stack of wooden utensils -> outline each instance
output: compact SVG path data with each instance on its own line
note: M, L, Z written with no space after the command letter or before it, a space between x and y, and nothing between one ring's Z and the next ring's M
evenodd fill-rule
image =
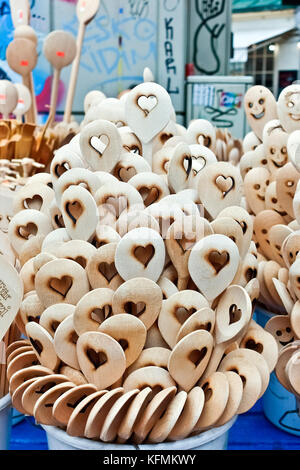
M266 323L266 330L270 332L277 341L279 356L275 371L278 379L285 388L299 398L300 371L299 366L300 328L299 303L300 261L298 256L300 249L300 193L299 189L300 169L300 86L295 84L283 89L277 102L271 92L264 87L258 86L251 88L245 97L245 109L252 131L245 137L243 145L245 152L239 164L244 181L244 191L249 212L253 215L255 239L258 253L258 277L260 284L260 293L259 302L273 317Z
M187 129L177 123L170 97L163 87L146 79L149 74L145 73L145 81L117 99L107 98L97 91L90 92L85 99L86 113L79 134L55 153L49 172L36 174L16 194L8 234L12 249L20 264L20 270L1 269L1 280L9 291L14 288L14 295L10 295L9 315L4 314L2 321L14 319L26 338L11 344L7 350L7 372L13 404L20 412L34 416L37 422L61 427L73 436L83 436L108 442L158 442L181 439L221 425L250 409L266 390L278 356L277 340L252 319L254 303L259 294L257 250L253 240L253 221L243 205L243 181L238 167L227 161L218 161L216 154L216 130L204 120L193 121ZM2 255L0 263L10 263Z
M50 164L54 150L70 140L79 130L78 122L72 120L71 114L75 93L82 47L86 26L95 17L100 5L100 0L79 0L76 9L78 24L78 34L76 40L70 33L59 30L51 32L43 41L43 53L53 69L48 119L43 126L38 123L37 107L33 79L33 71L36 66L38 57L37 47L38 39L34 30L30 25L30 6L28 0L10 0L11 14L14 27L14 38L7 47L6 58L9 67L22 78L22 83L14 84L7 80L0 80L0 113L3 117L0 121L0 158L11 159L33 158L37 162L45 165ZM72 63L72 67L66 100L66 104L62 123L55 122L61 70Z
M11 69L22 77L22 83L14 84L6 79L0 81L0 158L0 255L5 257L8 262L19 271L20 263L9 243L7 232L9 223L13 215L13 197L22 187L26 185L31 177L49 165L53 157L54 151L75 135L79 129L79 125L71 119L71 113L75 92L82 45L86 26L93 19L97 12L100 4L99 0L79 0L76 9L79 25L77 41L70 34L62 31L55 31L48 35L44 41L43 50L45 56L54 70L48 119L45 125L39 125L38 118L36 100L32 73L37 63L38 54L37 49L38 38L34 30L30 25L30 8L28 0L10 0L11 15L14 27L14 39L8 46L6 54L7 62ZM8 392L8 382L6 376L6 368L5 351L13 342L20 338L20 332L15 322L9 327L10 322L5 317L12 312L11 297L7 293L7 286L1 279L0 294L0 331L1 335L0 350L0 398ZM61 69L73 62L63 122L57 123L55 121L60 73ZM5 270L11 268L4 265L3 275L5 278ZM36 207L36 201L33 201L30 207ZM18 284L18 278L14 281Z

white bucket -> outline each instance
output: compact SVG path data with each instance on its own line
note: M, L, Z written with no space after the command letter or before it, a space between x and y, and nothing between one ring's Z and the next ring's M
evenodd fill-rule
M262 399L262 402L264 414L269 421L277 427L286 432L295 435L300 436L300 420L298 404L294 395L285 389L277 379L275 372L272 372L269 385ZM264 327L268 320L274 316L274 314L260 307L256 307L255 311L257 323L263 327Z
M0 450L8 450L9 446L10 439L11 423L11 398L9 394L0 399Z
M226 450L228 441L229 431L238 417L234 417L231 421L222 426L202 433L196 436L190 437L180 441L170 442L166 442L158 444L141 444L143 445L105 443L84 438L73 437L69 435L61 429L56 427L43 425L42 426L46 432L49 450L92 450L105 451L109 450L120 451L129 451L142 450L146 451L179 450Z

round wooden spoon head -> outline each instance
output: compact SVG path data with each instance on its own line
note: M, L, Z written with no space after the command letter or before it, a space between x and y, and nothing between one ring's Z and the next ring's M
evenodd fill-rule
M59 70L69 65L74 59L76 55L76 41L74 37L69 33L65 31L57 30L50 33L46 38L44 42L43 51L46 58L50 62L54 69Z
M100 5L100 0L80 0L77 2L76 11L77 17L80 23L88 24L95 16L96 15Z
M24 38L15 38L8 46L6 52L6 57L9 67L17 73L24 77L28 76L35 67L37 62L38 56L37 52L36 47L32 40Z
M37 36L34 30L31 26L27 25L24 24L17 27L14 32L14 38L25 38L31 40L36 46L38 42L38 40Z
M16 115L16 116L20 116L26 114L29 109L30 109L32 101L31 94L28 88L24 85L20 83L19 83L15 85L18 95L18 99L17 104L12 113Z
M18 93L17 89L12 83L7 80L1 80L0 83L0 113L3 115L4 119L8 119L9 115L15 108L18 102Z

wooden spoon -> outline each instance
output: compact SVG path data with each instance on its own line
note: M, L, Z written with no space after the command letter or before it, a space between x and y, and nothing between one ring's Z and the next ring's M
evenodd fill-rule
M6 58L9 66L14 71L22 76L23 85L27 86L31 93L31 101L32 99L31 107L27 115L27 120L33 124L37 123L36 122L36 117L34 113L34 108L35 98L33 89L32 76L32 71L36 65L38 56L37 52L36 45L32 40L26 38L16 37L8 46L6 52Z
M77 51L73 63L70 78L68 89L68 92L66 100L64 116L64 122L68 124L71 120L72 105L74 98L76 87L80 62L81 53L84 39L85 31L87 25L95 16L100 6L100 0L80 0L77 2L76 13L79 22L79 26L76 44L77 44Z
M46 38L44 42L43 51L46 58L50 63L54 69L54 73L51 92L50 110L47 125L50 126L55 117L58 94L59 81L62 68L68 66L74 59L76 55L76 42L74 38L70 33L61 30L57 30L50 33Z

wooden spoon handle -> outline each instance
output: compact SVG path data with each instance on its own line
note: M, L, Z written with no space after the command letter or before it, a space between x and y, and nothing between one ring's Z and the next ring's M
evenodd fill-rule
M25 119L27 123L30 123L35 124L36 122L37 113L36 106L36 102L34 93L33 84L32 74L28 74L30 75L24 76L22 78L22 82L29 90L31 95L32 101L31 106L26 114L26 118Z
M73 104L77 81L81 54L84 37L86 27L85 23L81 22L80 21L79 26L77 40L77 51L76 56L73 62L72 67L67 96L66 101L64 116L64 122L68 124L71 120L72 106Z
M179 275L178 280L177 287L179 291L186 290L188 285L189 280L189 276L187 277L180 277Z
M51 95L50 110L50 114L53 118L54 120L55 116L57 103L59 86L60 72L60 70L56 69L54 69L53 79L52 86Z

